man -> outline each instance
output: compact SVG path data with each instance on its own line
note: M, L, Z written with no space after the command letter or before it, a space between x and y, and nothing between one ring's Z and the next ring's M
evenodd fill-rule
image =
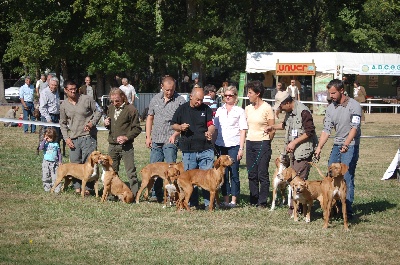
M161 86L162 91L152 98L149 105L148 115L146 121L146 147L151 148L150 157L150 163L161 162L165 161L169 163L176 162L178 149L176 145L177 143L176 138L179 134L179 132L175 132L170 126L170 122L175 112L179 106L185 103L185 99L175 91L175 81L172 77L168 76L163 78ZM161 202L163 198L163 194L162 189L163 183L161 178L158 177L154 185L155 194L159 202Z
M31 80L29 76L28 75L25 79L25 83L24 85L20 87L20 97L21 103L23 107L23 119L25 120L29 120L35 121L35 118L33 114L35 108L34 107L34 88L32 84L31 86ZM29 125L24 123L23 127L24 129L24 133L28 133ZM36 125L32 124L31 127L31 133L36 133Z
M215 113L218 107L216 99L216 87L213 85L210 84L204 87L204 98L203 103L207 105L212 109L214 117L215 115Z
M67 99L63 101L60 107L60 127L62 135L67 145L70 149L70 162L84 164L91 153L97 149L97 130L96 126L102 114L97 110L95 101L90 97L86 95L82 95L77 92L77 87L75 82L71 80L64 81L64 90L67 96ZM74 179L73 182L75 191L80 194L81 190L81 181ZM93 181L88 184L93 185ZM85 194L90 194L87 190Z
M97 96L96 91L91 85L91 79L88 75L86 78L85 76L85 84L80 87L79 89L79 93L82 94L87 95L94 99L96 102L97 100Z
M287 87L286 92L287 92L295 99L299 101L300 101L300 95L298 87L295 85L295 81L293 78L291 81L291 84Z
M196 87L202 87L202 83L200 82L198 77L195 77L194 81L192 85L192 89Z
M315 154L318 159L322 149L328 139L332 129L335 128L336 132L333 145L328 163L329 167L333 163L343 163L348 166L348 170L344 177L347 186L346 205L348 217L350 220L353 216L352 204L354 199L354 182L355 172L359 155L359 150L361 131L361 114L362 112L360 104L355 100L349 97L344 95L344 86L343 82L337 79L331 80L327 86L329 94L332 100L332 104L327 107L324 121L324 125Z
M48 84L46 80L46 76L43 74L42 74L40 79L36 82L36 94L39 98L40 96L41 91L47 87L48 87Z
M58 90L59 81L57 77L52 77L49 82L49 86L43 89L40 94L39 101L39 110L41 114L41 121L51 123L59 123L60 115L60 99L59 95ZM57 143L61 138L61 131L59 127L55 127L58 136ZM45 127L42 129L44 130L47 128Z
M135 164L134 163L134 148L133 143L135 138L140 134L142 130L140 126L138 110L131 104L128 104L127 98L124 92L118 88L113 88L110 92L110 100L111 104L108 109L107 117L104 121L104 125L109 131L108 141L109 143L108 152L113 161L113 166L114 171L118 172L121 159L123 159L127 177L129 181L130 188L134 196L136 197L138 190L138 182Z
M311 162L315 147L318 141L312 115L309 109L305 105L291 97L287 91L278 91L275 98L276 99L274 107L274 111L285 111L286 114L282 123L266 127L264 132L268 133L273 130L286 130L285 139L285 148L284 153L288 153L291 154L291 163L292 167L302 179L307 180L310 169L310 166L308 162Z
M173 129L181 134L181 138L179 142L179 147L182 152L182 157L185 169L188 170L197 168L206 170L213 167L214 154L213 147L211 140L215 129L212 119L212 109L203 103L204 96L204 92L202 88L193 88L193 89L190 95L190 101L178 107L172 119L171 124ZM198 196L198 189L196 186L190 199L190 207L199 207ZM209 207L209 192L203 189L203 196L206 209Z
M9 119L16 119L16 113L18 112L19 108L18 106L11 106L13 107L9 110L7 112L4 118ZM18 123L10 122L5 122L4 125L6 127L17 127L18 125Z
M121 83L122 81L122 85L119 88L124 92L128 100L129 105L130 104L133 104L135 99L136 93L136 92L133 86L128 83L128 79L126 78L122 78Z

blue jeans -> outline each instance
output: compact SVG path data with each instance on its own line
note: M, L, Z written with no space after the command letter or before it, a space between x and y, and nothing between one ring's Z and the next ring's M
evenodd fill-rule
M23 120L28 120L35 121L35 116L34 118L33 114L35 108L34 107L34 103L32 102L27 102L25 103L28 109L27 111L24 107L23 110ZM27 133L29 129L29 125L28 124L24 124L23 126L24 132L26 132ZM35 133L36 131L36 125L32 124L31 127L31 133Z
M176 162L178 149L176 145L175 144L167 143L168 144L158 143L152 142L152 146L150 154L150 163L161 162L174 163ZM162 202L163 198L163 182L162 178L157 178L157 179L154 184L154 194L152 194L152 196L156 196L158 201Z
M346 164L349 168L347 172L344 177L347 187L346 202L347 214L353 214L352 205L354 198L354 187L355 189L354 180L355 172L359 156L359 145L349 145L348 151L345 153L340 153L340 148L341 150L342 145L338 145L334 144L329 159L328 166L334 163L341 163Z
M229 147L216 146L217 152L218 150L219 155L228 155L234 160L233 164L225 169L224 182L221 188L222 194L223 196L227 196L231 195L239 198L240 192L239 166L240 162L241 161L237 161L237 157L239 150L239 145L235 146Z
M182 158L183 162L185 171L198 168L205 170L209 169L213 167L214 157L214 151L211 149L199 152L182 152ZM198 187L194 187L189 203L190 203L190 206L199 206L199 202ZM202 192L205 206L209 206L210 200L209 202L210 195L209 191L202 189Z

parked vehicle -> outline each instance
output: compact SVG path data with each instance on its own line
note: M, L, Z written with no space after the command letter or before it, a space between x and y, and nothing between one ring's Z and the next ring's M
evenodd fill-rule
M19 93L20 87L25 84L25 77L21 77L21 78L17 80L13 86L5 89L5 98L7 102L12 103L18 103L20 102Z

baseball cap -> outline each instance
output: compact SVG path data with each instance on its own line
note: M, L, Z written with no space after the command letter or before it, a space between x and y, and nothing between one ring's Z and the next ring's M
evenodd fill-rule
M288 92L284 91L278 91L275 96L275 103L273 109L276 110L280 107L281 103L290 96Z

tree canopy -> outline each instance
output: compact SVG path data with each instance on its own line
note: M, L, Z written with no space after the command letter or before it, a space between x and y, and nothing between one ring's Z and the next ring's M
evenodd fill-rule
M398 53L400 37L400 2L392 0L340 0L336 1L314 0L246 0L238 1L218 0L179 0L175 1L157 0L49 0L42 1L27 0L23 6L16 0L1 1L0 35L3 41L0 45L1 65L2 69L16 73L37 76L48 68L82 83L84 75L94 75L105 93L107 84L111 84L116 75L128 77L139 91L157 91L160 77L167 74L176 78L180 82L184 76L198 71L203 82L218 85L224 80L238 81L240 72L244 72L246 51L306 52L311 51L378 52Z

